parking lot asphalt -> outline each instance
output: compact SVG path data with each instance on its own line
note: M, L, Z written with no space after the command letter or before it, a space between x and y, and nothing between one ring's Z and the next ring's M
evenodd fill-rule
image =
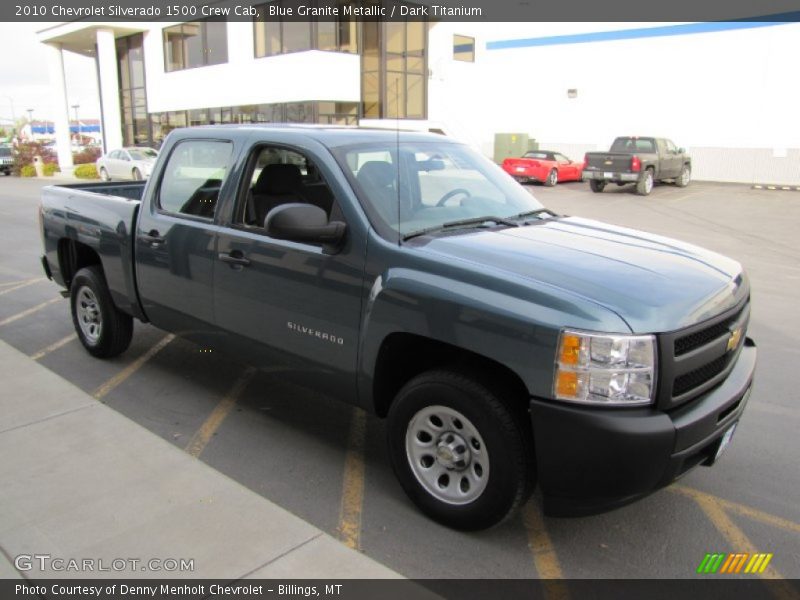
M729 450L713 468L697 468L676 484L628 507L598 516L570 519L542 518L536 495L516 517L486 532L462 533L439 526L417 512L394 479L386 453L383 421L290 382L278 372L253 372L243 361L209 352L137 321L133 344L123 356L105 362L89 357L74 337L67 301L60 298L57 286L43 278L39 261L41 246L35 211L42 180L0 179L0 338L125 416L273 502L405 576L415 578L694 578L706 552L768 552L774 555L766 576L800 577L800 461L798 387L795 375L800 359L800 244L795 231L800 220L800 193L753 190L745 186L695 182L683 190L670 185L658 185L649 197L635 196L627 186L593 194L583 183L525 187L547 206L560 213L591 218L682 239L731 256L746 265L753 287L753 308L749 333L759 346L759 363L754 392Z

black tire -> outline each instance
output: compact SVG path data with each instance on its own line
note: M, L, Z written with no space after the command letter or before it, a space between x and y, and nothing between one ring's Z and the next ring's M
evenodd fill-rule
M110 181L111 179L107 171L104 167L101 167L99 171L99 175L101 180L104 181Z
M132 171L132 179L136 181L142 180L142 176L141 172L138 168L134 168Z
M558 181L558 174L556 169L551 169L551 170L544 182L544 185L548 187L552 187L556 185Z
M606 181L592 179L589 181L592 192L597 193L602 193L606 185Z
M687 164L683 166L681 172L675 180L675 185L682 188L686 187L689 185L691 178L691 166Z
M517 410L505 404L500 396L475 379L450 370L434 370L422 374L409 381L398 393L389 411L387 433L390 457L395 474L407 495L426 515L447 526L463 530L477 530L492 526L504 520L525 501L535 485L535 472L531 429L524 410ZM431 422L419 417L422 411L443 409L461 415L466 422L457 424L453 419L438 432L431 428L434 436L426 445L437 458L425 455L417 464L406 447L407 435L410 444L418 440L411 427L428 426ZM429 491L415 473L415 469L423 478L426 468L434 468L454 478L446 491L442 488L440 494L464 492L464 478L486 474L486 481L477 483L471 494L479 494L459 504L442 500ZM467 465L447 471L441 462L438 444L453 440L449 433L462 432L472 455ZM478 473L480 456L486 461ZM430 467L424 467L426 459L430 459ZM478 431L476 437L469 431ZM480 437L485 444L477 443Z
M636 195L646 196L650 194L654 186L655 181L654 178L654 173L652 169L648 167L636 183Z
M72 281L70 291L72 320L79 339L89 353L97 358L109 358L117 356L126 350L131 342L133 330L133 320L131 316L121 312L114 305L100 266L89 266L78 271Z

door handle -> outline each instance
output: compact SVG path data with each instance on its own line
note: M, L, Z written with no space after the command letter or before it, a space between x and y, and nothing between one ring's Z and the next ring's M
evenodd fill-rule
M155 245L165 243L165 238L161 236L157 230L152 230L145 234L140 237L144 242Z
M250 266L251 261L245 257L241 251L237 250L234 250L229 253L219 253L218 258L222 261L230 264L233 266L238 266L243 267Z

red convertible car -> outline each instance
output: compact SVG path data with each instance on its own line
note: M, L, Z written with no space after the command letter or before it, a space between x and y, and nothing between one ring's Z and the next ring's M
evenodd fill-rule
M528 151L520 158L509 158L504 160L502 167L506 172L521 183L534 181L542 182L547 186L553 186L560 181L581 181L584 164L571 161L565 156L557 152L542 150Z

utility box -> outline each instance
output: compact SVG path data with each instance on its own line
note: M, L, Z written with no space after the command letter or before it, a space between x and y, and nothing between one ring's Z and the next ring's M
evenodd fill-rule
M495 163L500 164L507 158L516 158L520 157L526 152L532 149L537 149L538 145L535 139L530 138L528 134L522 133L496 133L494 140L494 153L493 158Z

